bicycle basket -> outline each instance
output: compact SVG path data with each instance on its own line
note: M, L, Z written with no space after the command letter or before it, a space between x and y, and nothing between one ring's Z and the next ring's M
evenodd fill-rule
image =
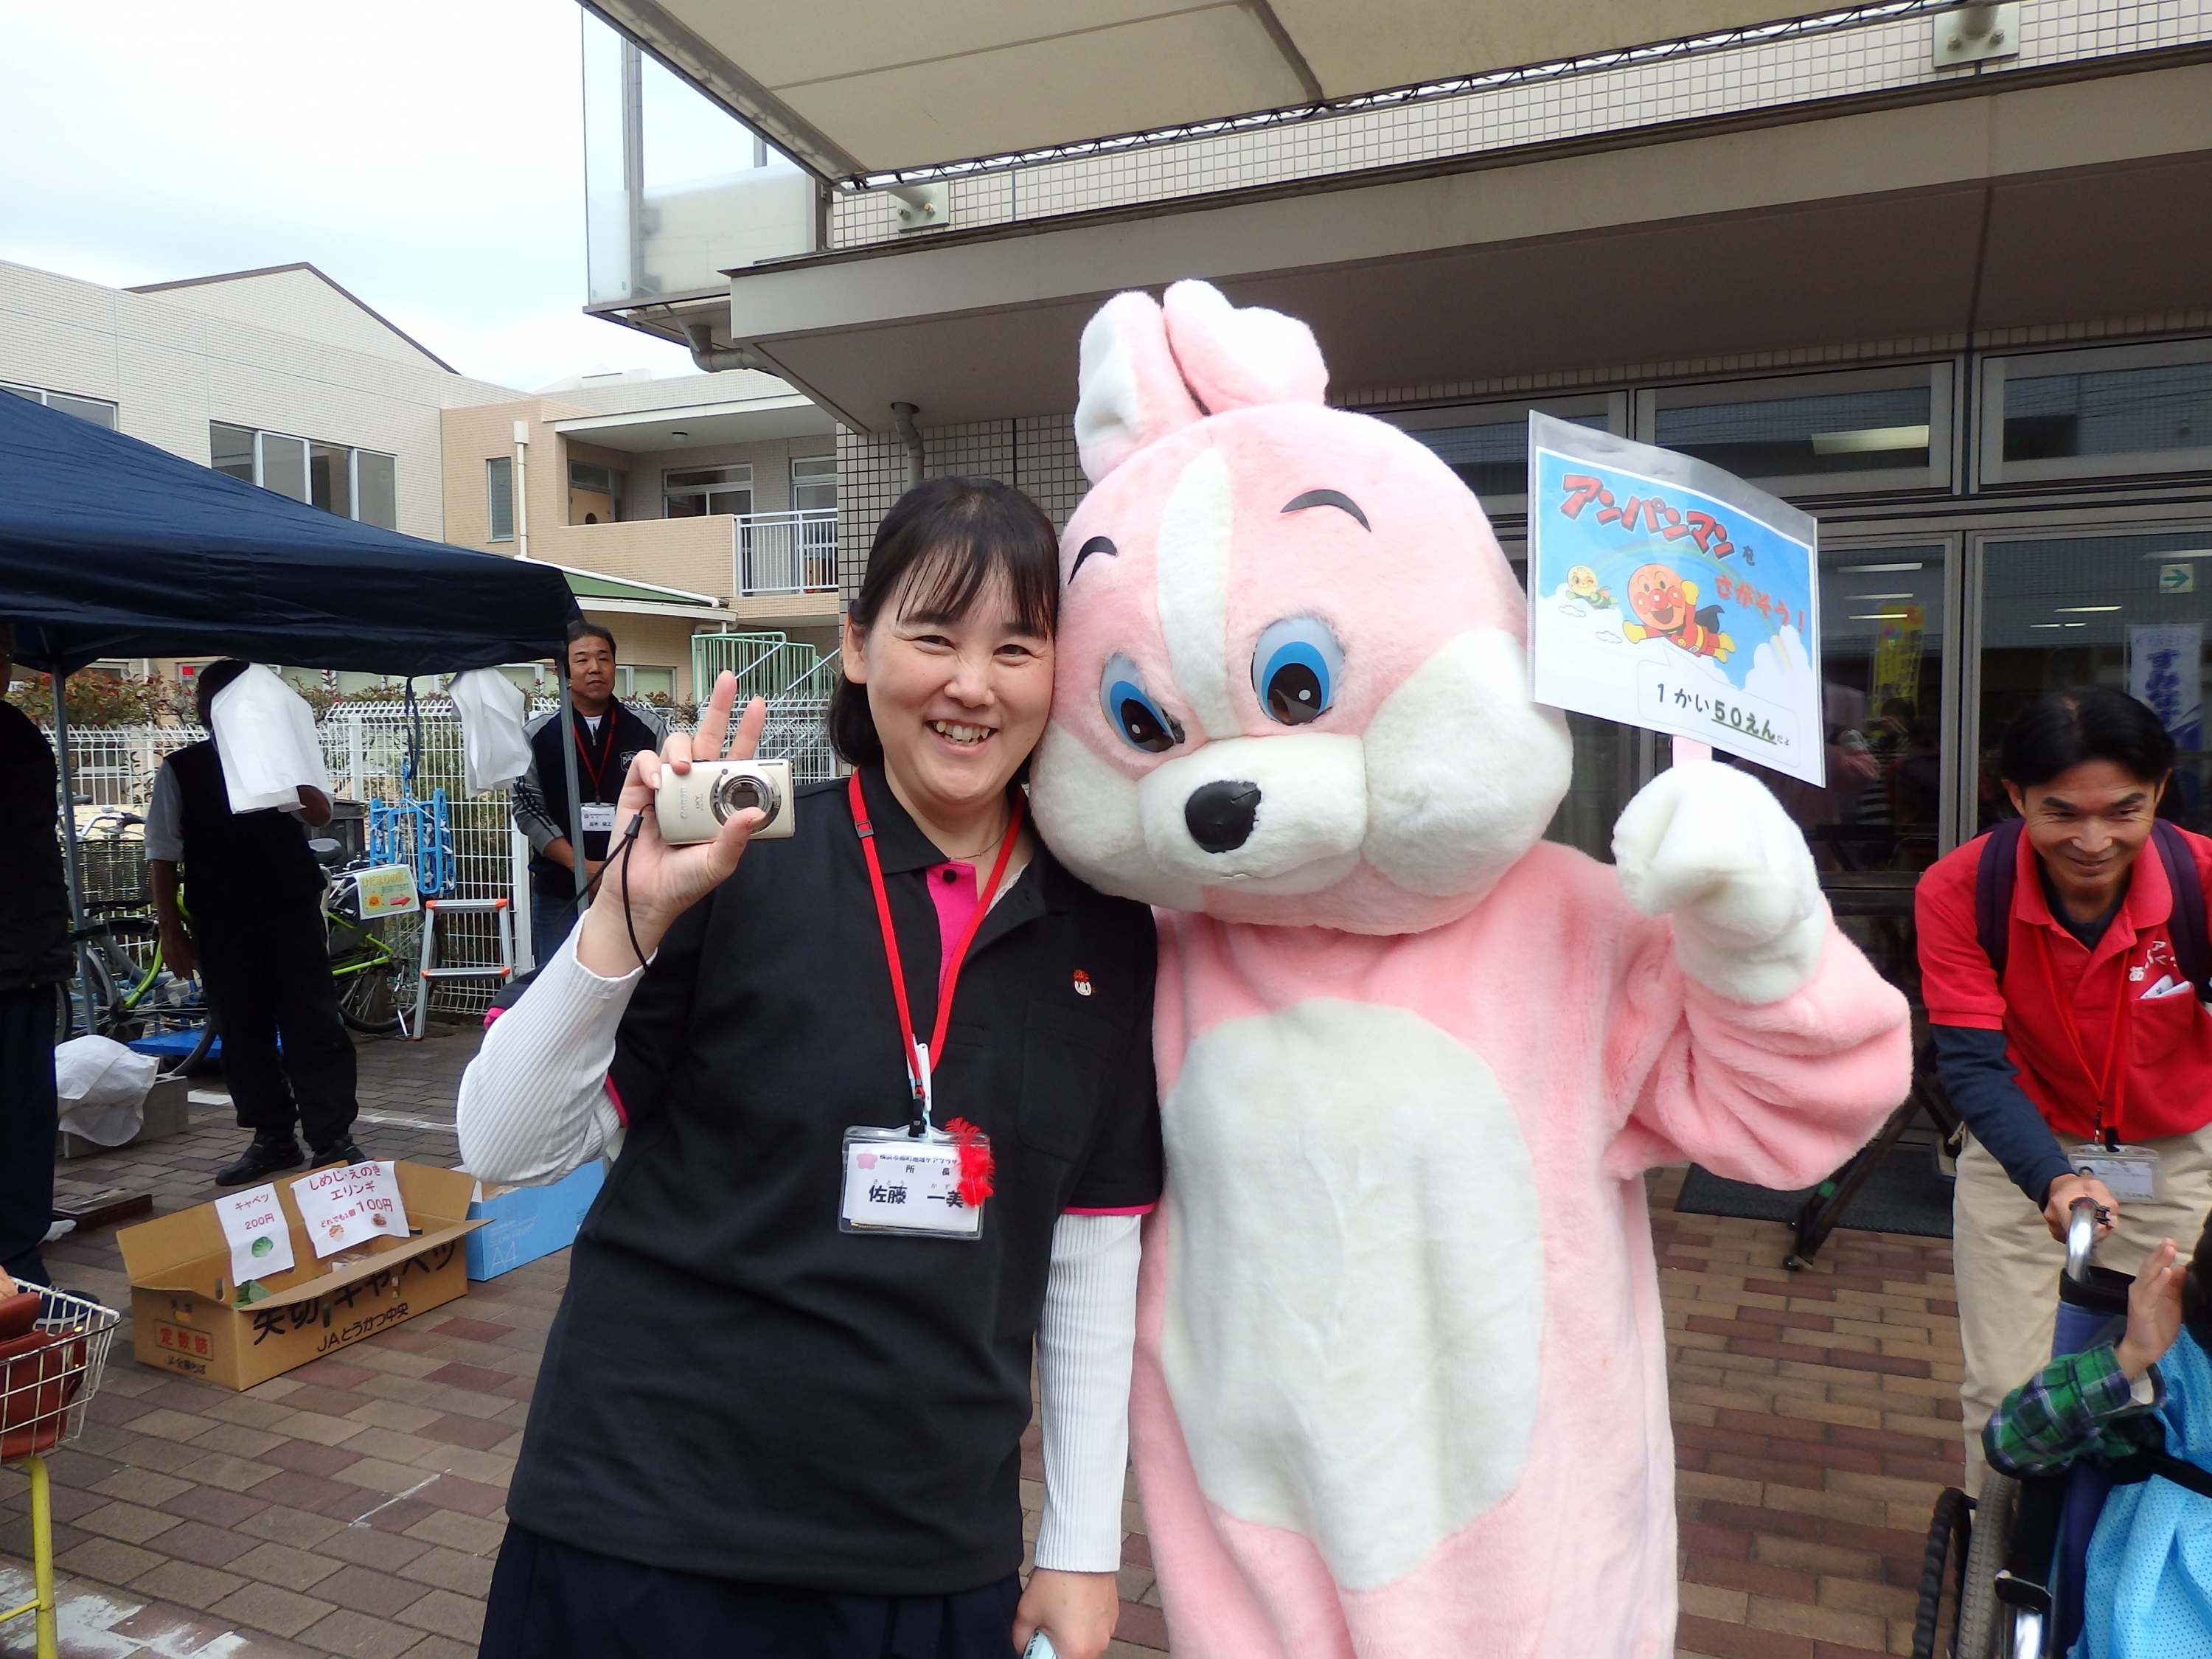
M96 1390L120 1316L116 1311L85 1298L47 1288L0 1299L0 1462L45 1452L76 1437L82 1431L86 1407Z

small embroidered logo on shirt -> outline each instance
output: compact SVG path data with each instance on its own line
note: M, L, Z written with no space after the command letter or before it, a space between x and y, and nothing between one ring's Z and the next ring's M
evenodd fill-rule
M1086 970L1078 967L1073 972L1073 988L1077 994L1086 997L1093 994L1094 987L1091 980Z

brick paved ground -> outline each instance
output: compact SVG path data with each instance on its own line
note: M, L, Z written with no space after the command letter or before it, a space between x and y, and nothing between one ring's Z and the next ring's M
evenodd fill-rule
M541 1346L566 1273L563 1254L472 1288L468 1297L240 1395L139 1367L128 1359L127 1328L82 1440L52 1458L64 1601L63 1652L77 1659L270 1659L302 1654L442 1659L473 1654L505 1493ZM1811 1273L1784 1275L1784 1232L1778 1225L1674 1214L1677 1172L1655 1177L1653 1209L1668 1304L1683 1527L1682 1654L1719 1659L1835 1659L1906 1651L1920 1540L1936 1492L1957 1475L1955 1323L1948 1300L1948 1249L1929 1241L1839 1233ZM475 1043L457 1032L422 1044L363 1043L361 1143L374 1154L453 1164L453 1087ZM209 1177L242 1143L223 1103L208 1101L185 1135L61 1166L64 1184L149 1189L164 1212L211 1197ZM1119 1659L1154 1659L1167 1643L1134 1498L1128 1504ZM66 1287L127 1304L112 1228L53 1246L49 1259ZM0 1471L0 1604L28 1595L24 1480ZM27 1620L0 1627L0 1656L31 1652ZM1032 1528L1041 1487L1032 1428L1024 1487Z

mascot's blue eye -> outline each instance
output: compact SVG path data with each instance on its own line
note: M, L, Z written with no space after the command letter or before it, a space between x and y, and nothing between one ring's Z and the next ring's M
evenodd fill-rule
M1261 633L1255 650L1252 670L1254 688L1261 704L1272 719L1286 725L1306 724L1318 718L1333 702L1336 684L1343 672L1343 652L1328 625L1313 617L1292 617L1276 622Z
M1163 753L1182 743L1185 734L1181 726L1145 691L1140 672L1127 658L1117 654L1109 660L1101 678L1101 704L1108 721L1125 742L1145 753Z

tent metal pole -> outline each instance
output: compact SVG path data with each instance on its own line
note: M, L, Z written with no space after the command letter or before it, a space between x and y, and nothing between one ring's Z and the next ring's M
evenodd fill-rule
M57 671L49 676L53 696L53 716L70 923L80 994L85 1014L86 1035L95 1035L93 991L82 952L76 949L74 936L83 925L83 908L79 848L75 815L76 793L65 698L67 676Z
M574 714L569 677L564 659L560 675L561 692L560 714L562 734L566 794L575 895L580 912L589 881L580 811L581 806Z

